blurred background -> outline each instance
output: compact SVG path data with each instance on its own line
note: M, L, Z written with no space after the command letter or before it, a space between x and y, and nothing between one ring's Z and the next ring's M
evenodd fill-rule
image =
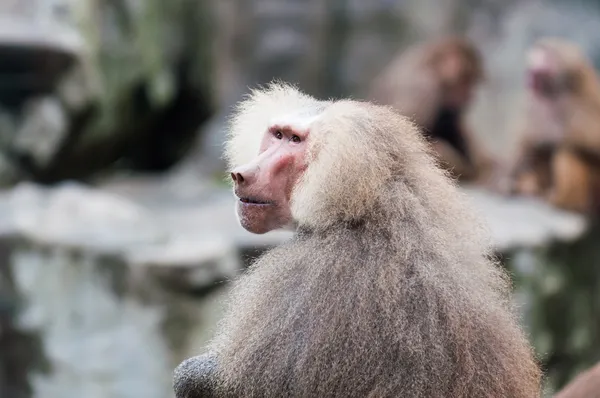
M518 111L517 99L522 89L526 50L539 38L550 35L567 38L579 46L595 66L600 66L600 0L1 0L0 15L0 398L81 398L172 397L171 372L181 360L200 353L220 317L231 281L262 251L290 236L282 231L253 236L238 226L221 156L225 123L233 105L252 87L280 78L317 97L365 97L374 78L400 53L411 46L434 37L457 33L470 38L482 54L486 75L468 114L470 126L483 145L498 158L509 158L515 151L516 139L512 127ZM498 253L513 277L524 324L545 370L548 395L600 360L600 251L596 227L584 217L527 200L509 199L478 189L468 191L491 226Z

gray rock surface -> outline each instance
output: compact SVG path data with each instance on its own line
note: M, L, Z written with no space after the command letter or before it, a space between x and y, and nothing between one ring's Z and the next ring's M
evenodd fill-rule
M20 181L55 182L67 179L85 179L109 168L145 170L164 170L180 160L194 140L198 128L212 113L210 38L213 4L186 0L175 2L130 2L103 0L7 0L0 2L0 114L7 113L12 121L0 120L0 186L9 186Z
M9 318L0 317L0 345L10 336L24 336L5 342L17 346L19 357L9 356L7 350L0 354L0 391L11 391L13 397L27 396L28 389L33 396L45 398L63 397L124 398L143 396L161 398L172 397L172 370L181 360L196 353L210 336L210 330L219 317L224 290L217 282L233 277L242 269L234 245L205 229L196 235L186 235L185 230L179 231L174 223L125 197L69 182L51 189L24 183L0 195L0 262L7 267L0 267L0 278L8 284L0 290L0 297L8 303ZM213 289L200 300L185 292ZM9 386L3 382L17 374L21 384ZM17 367L25 352L32 359L30 364ZM2 369L11 369L12 376L5 375Z
M35 168L42 168L47 166L49 162L53 160L67 137L68 129L68 118L64 108L58 99L48 96L46 97L39 97L26 103L23 110L23 122L20 126L14 133L14 137L11 144L13 151L20 154L24 154L30 157Z
M522 248L538 248L550 245L555 242L572 242L584 235L588 227L585 218L577 214L559 210L539 200L531 198L505 198L477 188L465 187L464 191L470 198L476 209L481 215L489 227L495 247L500 252L505 252Z
M22 183L13 190L0 194L0 209L4 210L0 229L6 234L11 234L26 238L36 243L58 247L74 248L108 254L134 250L136 246L146 245L166 239L166 236L146 210L135 204L119 197L91 189L75 183L65 183L56 189L46 188L28 183Z
M84 44L83 38L78 31L70 12L71 0L3 0L0 4L0 43L4 45L9 44L17 46L25 46L53 48L60 51L76 54L80 52Z
M71 398L79 397L102 398L134 397L165 398L171 395L168 375L172 368L171 354L166 338L161 331L164 314L162 308L143 303L130 292L118 292L117 286L121 283L117 278L127 278L127 271L123 264L102 259L89 254L75 255L67 250L54 248L48 251L31 248L24 248L13 252L10 260L16 289L23 298L19 315L13 326L16 330L39 334L42 349L38 354L46 360L50 368L46 372L28 369L33 396L44 398Z

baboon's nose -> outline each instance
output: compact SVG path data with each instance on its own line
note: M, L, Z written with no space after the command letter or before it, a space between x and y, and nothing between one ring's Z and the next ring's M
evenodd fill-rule
M231 175L232 180L237 183L242 183L244 182L244 178L242 174L238 172L232 172Z
M259 166L253 162L249 164L241 165L237 167L230 171L231 177L235 185L251 185L256 182L257 174L259 171Z

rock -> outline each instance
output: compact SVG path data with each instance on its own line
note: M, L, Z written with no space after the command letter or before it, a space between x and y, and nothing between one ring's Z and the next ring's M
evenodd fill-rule
M549 246L556 242L572 242L580 238L586 233L588 226L585 218L580 215L559 210L547 204L536 199L518 197L508 198L498 196L487 191L471 187L464 187L464 191L470 198L476 208L486 221L492 234L494 245L499 252L509 251L524 248L537 248Z
M167 244L151 246L130 252L126 258L127 263L137 267L144 267L163 282L169 284L175 291L192 291L209 287L226 279L235 277L240 270L240 263L237 249L231 241L219 236L205 236L201 239L192 239L184 235L180 237L174 237Z
M23 110L24 115L23 122L18 130L14 132L15 136L11 144L13 152L30 158L29 160L36 169L44 167L56 156L67 135L67 117L61 104L56 98L50 97L39 97L31 101L27 102Z
M82 49L83 39L75 26L71 13L70 0L4 0L0 5L0 43L18 47L47 48L71 54L77 54Z
M68 0L6 0L0 3L0 60L0 76L2 74L0 103L18 103L27 97L49 93L81 51L83 47L83 38L71 23L73 21L64 14ZM44 58L44 62L38 61Z
M223 290L218 283L236 275L241 268L239 257L231 242L202 229L203 238L186 234L151 211L124 197L75 183L65 183L52 188L25 183L0 194L0 283L0 309L0 348L12 344L20 351L16 357L7 349L0 354L0 392L9 391L11 396L28 395L50 397L136 397L140 395L159 398L172 396L172 369L184 358L190 355L211 336L207 332L218 318ZM185 292L204 292L202 302ZM19 365L27 357L29 362Z
M2 204L10 222L3 229L27 238L39 244L61 247L71 247L86 250L98 251L104 254L130 250L134 250L136 246L158 242L165 240L166 236L144 209L116 196L94 191L79 185L66 183L55 189L43 188L30 184L22 184L2 198Z
M24 298L17 322L13 326L16 330L38 334L42 347L38 355L46 360L49 367L45 372L28 371L34 396L55 397L136 397L140 394L149 397L163 398L170 396L170 383L166 377L171 369L170 354L165 338L160 332L163 315L160 308L144 305L130 292L120 292L115 287L122 283L115 276L127 277L126 269L119 262L104 261L89 255L78 256L63 250L41 251L30 247L12 252L11 264L16 288Z
M177 163L187 152L195 138L199 127L212 114L211 61L209 57L212 29L212 4L187 0L167 3L158 1L136 2L114 2L106 0L7 0L0 5L0 113L7 112L13 120L14 128L5 129L0 121L0 158L7 160L0 165L0 186L8 186L22 180L49 183L70 179L87 179L106 169L165 170Z

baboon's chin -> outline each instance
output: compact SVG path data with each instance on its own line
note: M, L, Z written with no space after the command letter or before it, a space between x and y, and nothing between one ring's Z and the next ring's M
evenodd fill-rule
M243 228L249 232L256 234L263 234L269 232L272 228L270 229L267 221L269 217L269 213L266 209L252 208L247 208L247 206L238 206L237 210L237 214L238 220L240 224Z
M236 210L238 220L241 226L248 231L255 234L263 234L275 230L283 229L294 230L295 226L291 216L287 210L281 206L274 203L270 204L262 204L256 205L244 203L238 203Z
M265 228L261 225L252 225L254 224L247 223L240 221L241 226L246 230L251 233L261 235L259 234L264 234L270 231L268 228Z

